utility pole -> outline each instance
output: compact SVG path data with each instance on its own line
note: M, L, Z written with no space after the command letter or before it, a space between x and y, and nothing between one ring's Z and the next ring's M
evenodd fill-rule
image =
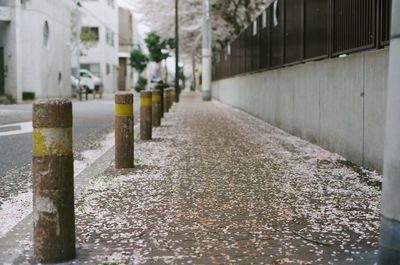
M77 71L76 75L78 83L77 81L77 83L79 94L79 99L81 102L82 98L82 95L80 77L80 37L81 33L80 16L80 12L79 8L81 7L80 0L75 0L76 6L76 29L77 33L76 38L76 49Z
M381 265L399 264L400 258L400 163L400 157L399 153L400 147L400 57L400 1L392 1L392 13L391 34L389 64L388 86L387 97L387 107L385 133L384 161L381 217L379 263Z
M205 102L211 100L211 66L212 68L211 61L211 24L210 9L209 0L204 0L203 13L203 18L202 41L202 97Z
M175 96L175 102L179 103L180 90L179 81L180 77L179 60L179 24L178 26L179 20L179 5L178 7L179 1L175 0L175 87L176 91Z

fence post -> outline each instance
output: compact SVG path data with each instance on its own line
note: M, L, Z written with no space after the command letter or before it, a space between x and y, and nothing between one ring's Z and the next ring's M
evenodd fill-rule
M140 108L140 136L142 140L151 140L152 138L152 92L150 91L141 91Z
M134 120L133 111L133 94L129 93L120 92L115 95L115 166L117 169L130 168L134 168L134 139L133 124Z
M157 127L161 125L161 104L160 99L161 101L160 91L156 90L155 90L153 91L152 92L152 123L153 127Z
M37 261L45 263L67 261L75 258L75 230L74 197L73 153L72 144L72 127L73 123L72 112L72 104L69 100L63 99L49 99L34 101L32 118L33 122L33 157L32 162L33 184L33 240L34 256Z

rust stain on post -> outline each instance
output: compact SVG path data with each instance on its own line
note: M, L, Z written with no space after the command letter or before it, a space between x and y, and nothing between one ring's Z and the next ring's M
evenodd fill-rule
M133 94L129 93L120 92L115 95L115 166L117 169L130 168L134 168L134 143L133 120Z
M33 105L33 159L32 163L33 179L33 246L35 259L39 262L47 263L68 261L75 258L76 254L75 249L75 226L74 203L73 163L72 140L72 103L68 100L62 99L36 100Z
M142 140L151 140L152 138L152 92L150 91L142 91L141 94L140 118L140 136Z

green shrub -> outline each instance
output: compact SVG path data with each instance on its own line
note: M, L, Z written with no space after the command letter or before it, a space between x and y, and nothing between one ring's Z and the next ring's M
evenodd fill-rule
M135 91L138 92L139 92L146 89L147 83L148 82L147 79L141 76L139 76L139 78L135 86Z
M163 89L170 87L170 84L162 82L163 83L157 83L155 87L157 89L162 89L165 88Z

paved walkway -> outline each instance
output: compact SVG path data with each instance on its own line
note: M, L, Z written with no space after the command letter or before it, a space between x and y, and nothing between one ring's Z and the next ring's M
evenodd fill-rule
M290 135L242 112L216 102L204 102L194 93L182 95L182 102L174 106L163 122L163 126L154 130L154 141L135 141L135 162L137 166L134 170L114 172L113 165L105 172L92 178L90 187L77 203L77 235L79 247L79 260L83 263L101 264L108 261L118 264L349 264L373 264L376 254L378 236L380 188L370 184L368 173L358 173L338 156Z

